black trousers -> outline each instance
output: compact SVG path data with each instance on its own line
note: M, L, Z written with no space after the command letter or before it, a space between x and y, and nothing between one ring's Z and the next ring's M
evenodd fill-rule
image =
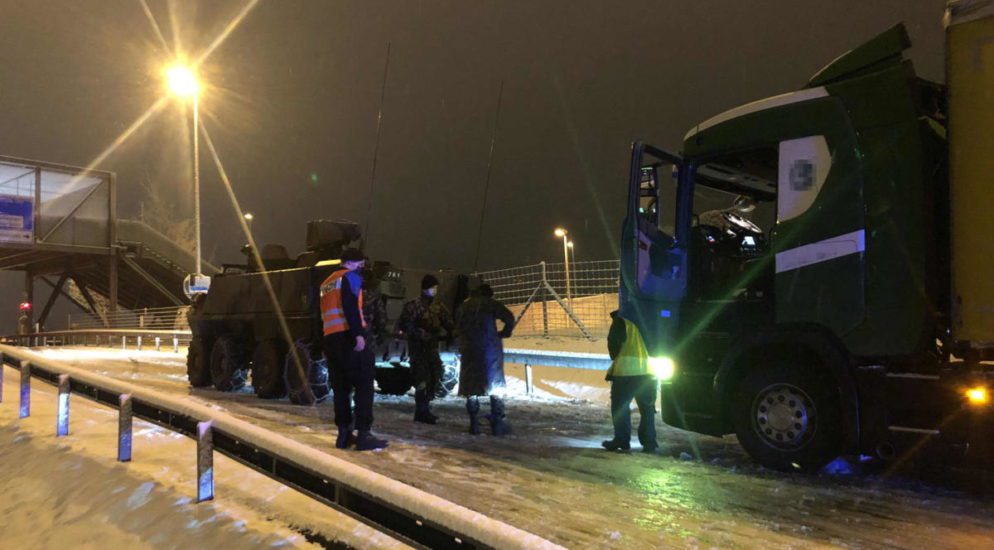
M440 357L438 341L425 342L412 340L409 343L409 348L411 372L415 389L424 391L429 401L434 399L440 386L443 369L443 364Z
M335 424L341 429L351 429L352 425L360 432L370 431L373 421L372 407L373 403L375 368L375 357L369 345L361 352L354 351L355 340L344 332L325 336L324 341L324 352L328 361L330 385L334 394ZM352 406L353 394L355 403L354 412Z
M613 377L610 391L612 419L614 427L614 440L621 442L629 442L631 438L631 425L630 402L635 399L641 418L638 430L638 437L642 447L653 449L657 448L654 417L657 388L657 381L653 376L623 376Z

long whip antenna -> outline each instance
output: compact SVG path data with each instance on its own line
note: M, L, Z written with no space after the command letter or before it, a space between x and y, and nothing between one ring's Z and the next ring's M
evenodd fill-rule
M492 130L486 175L485 179L483 199L481 206L480 217L473 270L475 272L478 270L485 216L490 182L491 178L493 162L499 119L501 110L504 81L505 80L501 79L499 88L495 118Z
M374 188L381 131L385 96L385 90L387 82L390 61L391 43L388 42L385 63L381 88L381 93L377 119L376 133L370 183L368 197L368 203L365 223L362 232L362 247L364 250L371 223L371 216L374 200Z

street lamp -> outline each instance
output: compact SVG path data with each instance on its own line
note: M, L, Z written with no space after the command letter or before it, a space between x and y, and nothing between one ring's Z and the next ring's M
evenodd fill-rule
M566 229L560 227L555 229L554 233L556 237L562 238L563 244L566 290L566 296L567 300L572 308L570 279L569 260L569 242L567 238L568 232Z
M193 111L193 167L194 191L195 245L195 273L187 277L184 286L188 295L205 293L209 286L209 280L202 274L201 253L200 187L199 178L199 104L200 84L193 69L181 64L176 64L169 67L164 71L164 75L167 87L171 94L182 100L191 100Z
M243 217L246 221L249 228L250 229L251 229L251 225L254 218L254 215L250 212L248 212L243 215Z

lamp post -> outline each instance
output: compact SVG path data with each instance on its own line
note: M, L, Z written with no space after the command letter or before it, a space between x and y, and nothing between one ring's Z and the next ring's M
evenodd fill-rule
M180 63L165 69L166 84L170 92L179 99L192 101L193 119L193 164L194 198L195 244L195 273L188 277L186 284L188 294L196 294L206 292L206 288L209 284L202 273L201 230L199 166L199 100L200 84L193 69Z
M560 227L555 229L554 233L556 237L562 238L563 246L564 262L566 291L566 298L572 309L570 275L569 262L569 243L567 238L568 232L566 229Z
M245 219L248 226L249 230L251 230L252 221L254 220L254 215L250 212L248 212L243 215L244 220Z
M576 270L575 272L576 264L576 260L574 244L574 240L568 240L567 244L572 274L574 279L576 276Z

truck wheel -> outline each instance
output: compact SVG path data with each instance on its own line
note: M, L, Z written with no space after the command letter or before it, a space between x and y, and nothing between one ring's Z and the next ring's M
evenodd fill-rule
M294 349L289 351L286 355L283 374L288 397L292 403L300 405L312 405L326 399L330 393L329 378L327 363L323 357L316 359L311 354L309 344L304 340L297 340ZM300 367L298 368L294 353L299 357Z
M842 417L838 394L834 389L838 386L827 373L788 360L774 366L749 372L741 381L734 392L731 411L733 424L740 443L752 457L764 466L780 470L816 470L840 455L843 446Z
M246 382L246 367L241 347L233 337L222 337L215 344L211 352L211 373L215 389L222 391L235 391L243 388Z
M254 350L252 358L252 385L257 396L266 399L277 399L286 395L286 389L284 381L283 370L286 354L286 347L281 340L271 339L259 343Z
M211 348L211 340L198 336L192 339L188 348L187 367L188 379L192 387L206 387L211 385L212 381L211 373L209 363Z

